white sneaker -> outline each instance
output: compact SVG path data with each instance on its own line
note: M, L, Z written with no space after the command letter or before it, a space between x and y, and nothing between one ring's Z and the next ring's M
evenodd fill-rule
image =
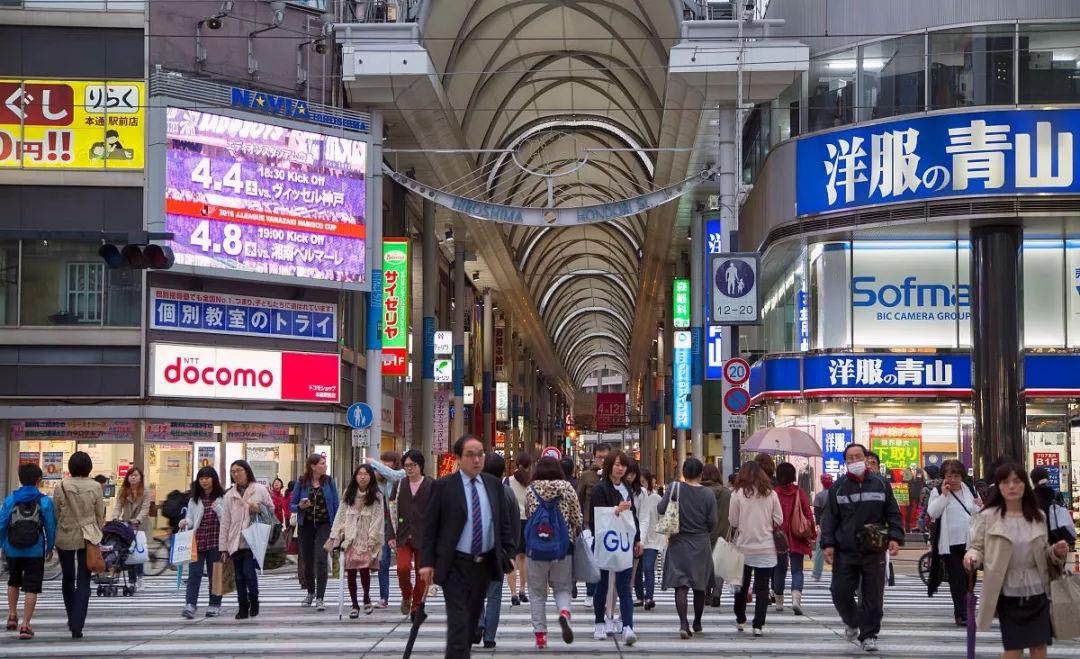
M594 631L594 640L606 640L607 634L606 627L604 623L596 623Z
M633 646L637 641L637 636L634 631L632 627L627 626L623 628L623 643L628 646Z
M877 639L874 637L868 637L862 641L861 646L864 651L869 652L878 652Z
M855 627L845 627L845 638L848 642L852 642L856 640L859 634L859 629Z
M190 604L186 604L183 609L181 614L183 618L188 619L193 619L196 611L196 607Z
M305 596L302 602L302 606L305 607L311 606L314 600L314 594L310 593Z
M220 614L220 606L210 606L205 613L205 617L218 617Z
M752 633L754 637L759 637L763 636L763 629L761 628L753 628Z
M320 598L315 601L315 605L316 611L320 612L324 612L326 609L323 598Z

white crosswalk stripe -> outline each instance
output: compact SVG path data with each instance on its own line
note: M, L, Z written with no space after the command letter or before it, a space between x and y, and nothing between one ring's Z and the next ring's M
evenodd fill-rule
M33 622L37 638L27 642L16 641L13 634L0 644L0 657L47 658L106 656L143 659L153 657L393 657L402 655L410 625L397 611L396 577L392 576L391 607L353 620L348 619L348 593L343 621L336 614L338 581L330 580L325 614L299 605L303 595L293 575L277 574L260 578L261 614L254 620L234 621L235 595L226 596L223 618L204 619L205 585L196 619L188 622L179 616L184 596L176 591L175 575L149 578L143 590L131 598L92 598L83 640L72 640L64 625L66 620L58 581L48 582ZM514 656L667 657L711 655L767 657L828 657L867 656L856 645L843 640L843 627L830 602L827 578L817 583L808 578L803 597L804 616L796 617L788 606L782 614L770 609L763 638L735 631L731 597L726 592L720 609L706 608L703 633L686 642L679 639L672 591L656 591L657 609L647 612L635 608L635 629L640 641L630 649L615 640L594 641L592 608L585 608L584 591L572 607L575 642L569 646L562 644L552 603L549 609L550 638L548 650L536 651L527 604L512 607L505 591L496 650L474 649L474 656ZM886 594L886 615L879 643L881 657L965 657L966 631L953 625L948 591L928 599L919 578L901 575ZM446 618L441 595L428 602L429 619L424 623L414 650L413 657L442 657ZM1000 654L1000 637L996 630L978 635L979 657ZM1060 642L1051 651L1052 657L1080 657L1079 642ZM373 578L372 595L377 596L377 580Z

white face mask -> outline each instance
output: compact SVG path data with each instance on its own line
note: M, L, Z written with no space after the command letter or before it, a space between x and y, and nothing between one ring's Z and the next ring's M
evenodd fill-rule
M847 464L847 468L848 472L854 476L858 477L862 477L866 472L867 466L865 461L856 462Z

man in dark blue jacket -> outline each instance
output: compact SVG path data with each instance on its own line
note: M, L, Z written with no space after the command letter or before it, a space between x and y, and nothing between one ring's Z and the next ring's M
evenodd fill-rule
M860 444L850 444L844 454L847 472L830 488L822 522L822 544L826 560L833 565L831 592L834 605L846 626L845 636L850 642L858 638L864 651L877 651L877 639L883 615L883 596L885 573L885 550L895 557L904 538L899 508L891 488L885 480L869 472L867 465L868 450ZM855 603L855 593L861 583L860 604Z

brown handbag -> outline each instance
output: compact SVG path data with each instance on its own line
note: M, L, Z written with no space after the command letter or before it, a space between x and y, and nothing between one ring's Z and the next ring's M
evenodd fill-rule
M87 571L92 574L100 574L105 572L106 568L102 554L99 545L86 540L85 560Z
M814 524L807 518L802 509L802 500L803 494L801 490L798 490L792 511L790 524L790 528L793 536L798 539L804 541L808 541L814 538L815 532Z

